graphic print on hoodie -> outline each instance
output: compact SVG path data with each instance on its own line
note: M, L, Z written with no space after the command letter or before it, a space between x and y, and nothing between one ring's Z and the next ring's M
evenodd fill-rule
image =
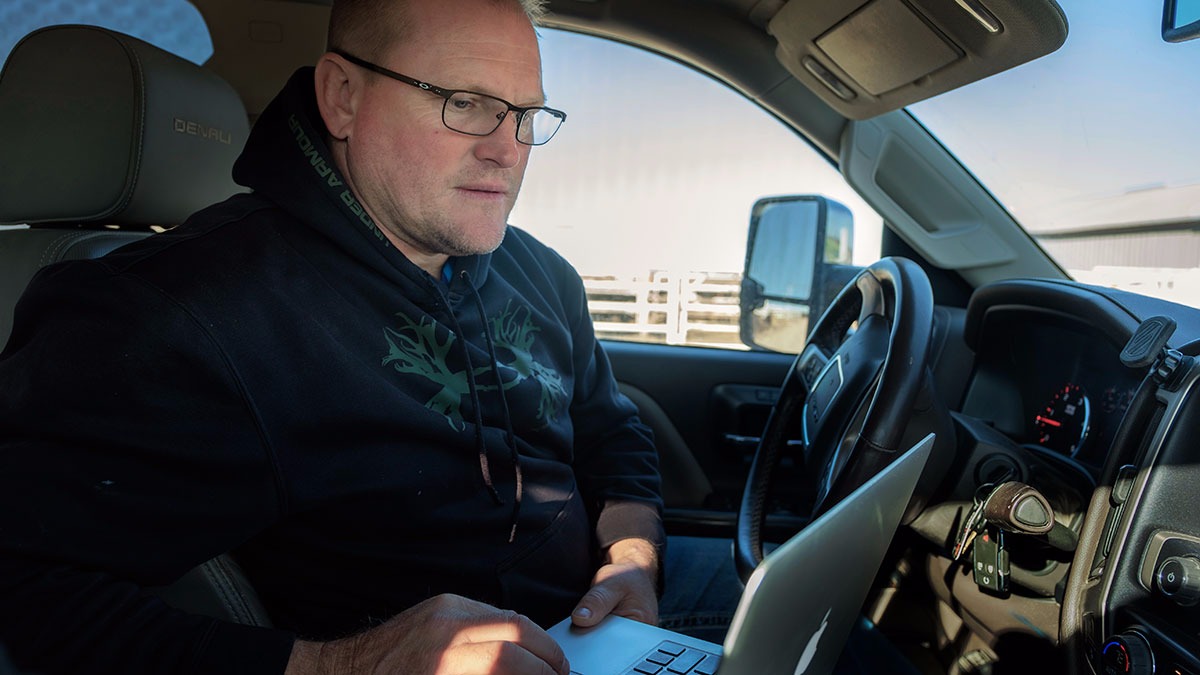
M466 429L461 409L470 394L470 377L479 378L493 368L486 366L475 367L469 375L465 369L453 372L447 364L447 356L451 351L457 338L451 330L443 328L445 335L439 338L439 325L429 317L423 317L417 323L402 312L397 312L398 328L384 327L387 352L382 361L384 365L390 365L399 373L423 377L441 387L424 405L430 410L442 414L453 429L460 431ZM528 307L513 308L511 299L500 315L492 318L488 323L497 352L507 351L512 358L506 362L497 358L494 365L501 371L502 389L508 392L530 379L536 386L538 404L537 415L542 427L548 426L562 413L568 393L563 385L563 379L556 370L539 362L533 355L537 335L541 329L534 324ZM498 386L475 384L479 392L495 391Z

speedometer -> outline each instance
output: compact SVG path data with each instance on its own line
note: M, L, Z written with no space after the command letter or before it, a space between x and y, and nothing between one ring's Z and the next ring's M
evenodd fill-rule
M1050 401L1035 417L1034 422L1038 437L1038 443L1046 447L1057 450L1072 456L1079 450L1087 436L1090 420L1090 402L1083 387L1073 383L1067 383L1056 392Z

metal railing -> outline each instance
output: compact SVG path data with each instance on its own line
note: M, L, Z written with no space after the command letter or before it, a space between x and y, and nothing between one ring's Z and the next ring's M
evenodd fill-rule
M679 345L710 346L745 349L738 335L740 273L680 272L653 270L644 274L624 277L606 276L584 276L583 280L596 333L600 338Z

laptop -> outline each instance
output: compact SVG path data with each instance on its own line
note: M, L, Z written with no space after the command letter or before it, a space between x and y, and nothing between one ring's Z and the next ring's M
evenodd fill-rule
M549 629L549 634L560 644L570 662L572 675L817 675L831 672L851 631L929 455L935 435L929 435L765 558L747 582L723 646L612 615L593 628L573 628L569 617Z

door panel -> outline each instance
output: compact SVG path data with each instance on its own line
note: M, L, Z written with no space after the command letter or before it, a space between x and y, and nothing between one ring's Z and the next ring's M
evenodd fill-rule
M781 383L795 356L784 354L616 342L603 343L623 391L638 405L644 422L652 428L659 448L669 531L675 534L729 535L752 455ZM786 483L786 465L776 483Z

